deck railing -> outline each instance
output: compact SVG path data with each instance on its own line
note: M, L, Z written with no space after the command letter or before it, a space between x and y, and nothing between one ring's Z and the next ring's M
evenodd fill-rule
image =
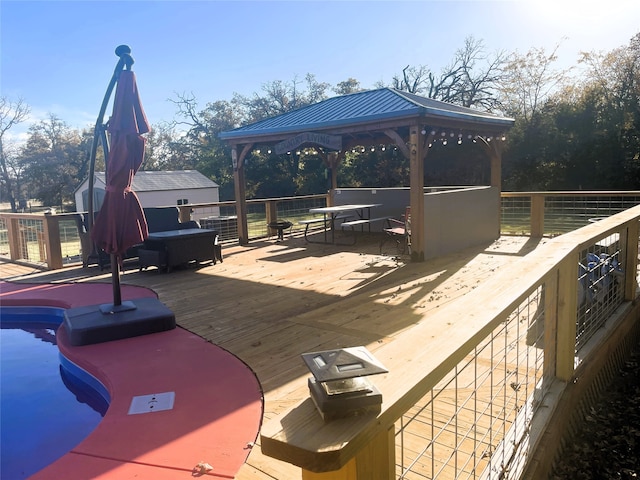
M640 204L640 191L601 191L587 192L577 191L559 192L501 192L501 233L508 234L530 235L534 237L549 236L554 236L575 230L589 223L591 219L609 216Z
M639 337L637 295L639 206L549 241L452 305L433 314L406 333L383 345L368 346L390 372L373 380L384 397L381 414L323 422L309 398L264 426L260 437L264 454L302 467L302 479L433 479L546 478L541 469L547 468L561 442L540 444L542 437L570 420L576 421L572 414L578 414L587 388L607 384L595 380L600 371L614 371L603 367L607 361L625 356L611 353L631 346ZM545 461L533 460L545 456Z
M56 269L83 262L83 247L90 250L91 242L87 240L82 221L85 211L81 214L75 213L53 215L43 214L22 214L0 213L0 257L49 269ZM268 228L267 224L280 218L291 221L293 232L302 229L297 221L309 217L309 209L326 205L326 195L310 195L306 196L251 200L247 201L249 239L254 240L276 234ZM238 237L235 202L215 202L217 203L183 205L179 207L181 220L198 218L203 227L214 227L219 231L222 241L235 241ZM212 206L219 208L220 214L214 217L197 215L199 210L208 211ZM85 257L91 252L84 252Z
M0 218L0 257L8 258L14 261L19 261L50 269L58 269L71 264L81 262L80 229L79 231L80 217L77 213L52 215L46 214L23 214L1 213Z
M530 235L534 237L553 236L571 231L588 224L592 220L612 215L640 203L640 192L502 192L501 234ZM83 229L80 216L74 213L57 215L0 213L0 256L16 261L20 261L51 269L82 262L82 245L81 236ZM252 240L272 236L276 233L266 225L278 219L292 222L292 231L301 231L304 227L297 222L310 217L308 209L327 205L327 195L304 196L249 200L247 204L248 214L248 239ZM181 219L198 218L204 226L214 226L219 230L223 241L235 241L238 237L235 201L179 206ZM204 212L210 212L212 207L219 208L220 215L208 218ZM84 238L84 248L91 244Z

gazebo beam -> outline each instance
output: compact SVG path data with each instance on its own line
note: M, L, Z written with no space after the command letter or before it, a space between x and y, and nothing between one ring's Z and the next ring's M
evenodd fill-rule
M406 143L399 134L395 130L391 129L387 129L385 132L386 136L390 138L393 142L401 151L405 157L409 159L411 158L409 149L407 147Z

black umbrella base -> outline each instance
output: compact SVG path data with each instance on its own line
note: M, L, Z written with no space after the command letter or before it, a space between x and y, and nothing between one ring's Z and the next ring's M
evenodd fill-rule
M125 302L118 306L110 305L94 305L72 308L65 311L64 318L64 323L71 345L76 346L86 345L122 339L170 330L176 328L175 314L156 298L141 298Z

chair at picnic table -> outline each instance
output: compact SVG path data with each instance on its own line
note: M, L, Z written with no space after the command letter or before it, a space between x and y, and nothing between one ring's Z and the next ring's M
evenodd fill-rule
M396 243L398 253L402 254L411 253L411 222L410 207L407 206L401 220L393 218L388 219L390 226L391 227L382 229L386 235L382 241L380 247L382 253L382 247L388 238L392 238Z

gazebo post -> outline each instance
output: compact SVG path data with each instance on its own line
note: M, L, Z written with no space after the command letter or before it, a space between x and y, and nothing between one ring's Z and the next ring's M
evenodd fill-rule
M428 152L428 144L433 138L431 132L428 137L423 137L424 128L419 125L414 125L410 127L408 147L409 147L410 173L410 196L411 218L411 261L418 262L424 261L425 257L426 244L425 233L425 207L424 184L424 161Z
M499 199L501 192L501 166L503 146L503 142L500 142L496 139L490 142L486 138L478 137L479 143L483 148L490 160L490 185L498 190L497 194ZM498 217L497 223L498 227L498 231L496 233L496 238L499 238L500 234L500 223L501 209L498 207L496 214Z
M326 162L330 172L330 176L331 186L329 193L327 206L333 206L335 198L335 191L337 188L337 175L338 167L344 157L344 153L342 150L338 152L330 152L327 156Z
M234 187L235 195L239 245L248 245L248 231L247 214L246 191L246 184L244 168L244 160L248 152L254 144L246 144L239 156L236 143L235 143L232 147L232 160L234 176Z

